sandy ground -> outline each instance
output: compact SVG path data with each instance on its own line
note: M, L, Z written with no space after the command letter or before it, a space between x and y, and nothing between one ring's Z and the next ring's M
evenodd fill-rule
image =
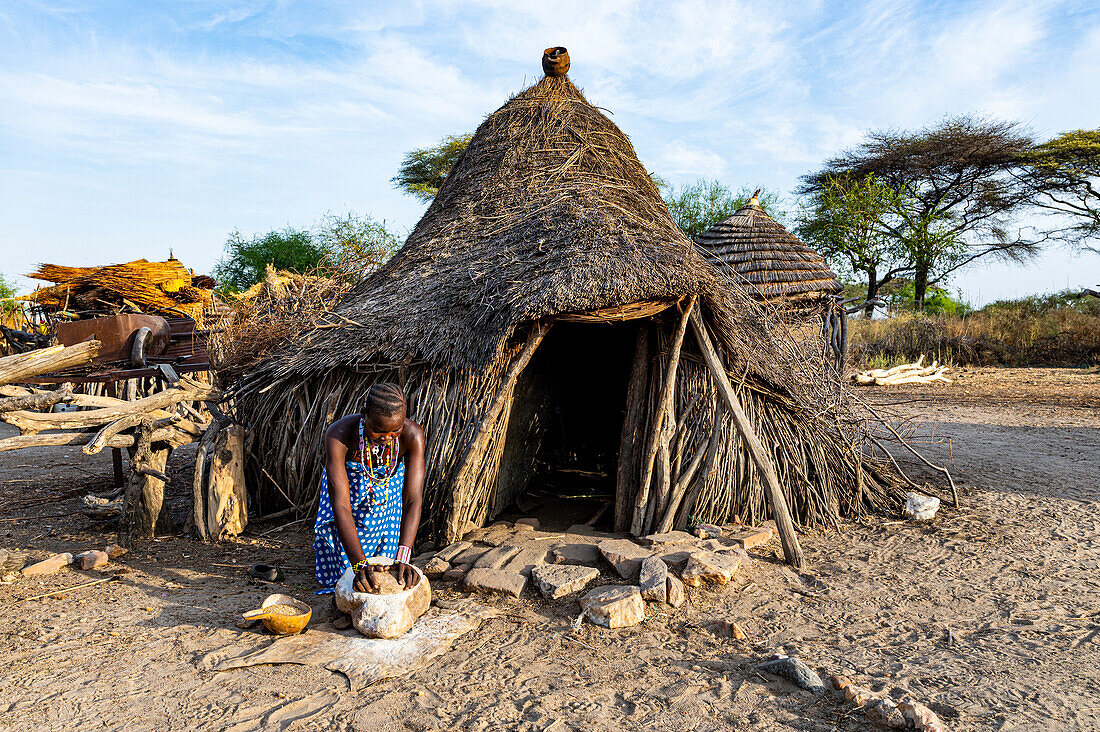
M1100 718L1100 373L1057 369L970 369L953 385L864 390L867 399L923 423L930 457L950 463L963 495L962 510L944 509L932 524L888 520L842 525L843 533L809 533L802 538L809 567L799 574L777 562L773 545L754 550L752 566L719 593L699 591L675 614L655 614L634 628L610 632L586 625L574 633L575 603L499 599L505 614L462 638L430 668L353 693L340 675L312 666L273 666L212 673L195 665L210 650L261 647L270 637L233 627L234 616L276 590L307 598L312 589L309 532L256 526L237 542L204 546L176 536L152 541L113 564L126 570L117 581L71 592L63 589L104 574L67 570L46 579L26 578L0 588L0 726L12 729L126 729L553 730L854 730L871 728L864 716L833 695L818 697L752 671L752 665L773 650L795 653L822 674L843 672L875 690L913 694L937 711L951 730L1097 730ZM100 547L115 535L75 512L76 496L110 483L110 458L56 450L0 453L0 548L27 550L37 559L54 552ZM278 561L289 571L284 585L251 584L242 572L252 561ZM747 643L719 637L706 628L715 618L738 621L750 635ZM169 464L183 491L192 455L184 449ZM315 603L317 623L330 619L327 603ZM905 468L926 479L929 474L907 460ZM57 589L61 597L22 601Z

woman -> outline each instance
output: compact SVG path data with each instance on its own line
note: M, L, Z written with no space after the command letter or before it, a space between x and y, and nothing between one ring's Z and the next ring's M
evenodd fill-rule
M425 466L425 439L421 426L406 417L406 402L401 389L393 383L378 383L369 388L361 413L343 417L328 427L325 438L325 466L322 478L325 488L320 501L315 527L316 576L323 588L318 594L333 593L336 582L350 565L356 569L354 588L361 593L378 587L377 572L386 571L395 563L399 582L408 588L416 582L418 576L408 563L420 520Z

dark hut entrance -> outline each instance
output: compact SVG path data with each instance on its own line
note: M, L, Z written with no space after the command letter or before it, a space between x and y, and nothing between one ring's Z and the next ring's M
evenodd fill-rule
M559 322L554 325L516 382L492 514L505 517L513 512L538 516L545 527L561 529L576 523L586 523L603 510L595 525L608 528L612 525L619 446L637 332L636 324L579 323Z

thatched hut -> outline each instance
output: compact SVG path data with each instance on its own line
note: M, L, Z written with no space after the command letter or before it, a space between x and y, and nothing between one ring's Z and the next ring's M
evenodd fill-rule
M698 236L696 241L708 259L741 281L746 291L755 298L770 301L782 300L793 303L810 303L829 299L843 290L835 275L821 256L770 216L759 203L758 192L731 216L715 224Z
M831 352L836 372L843 372L847 342L847 315L838 296L844 289L821 255L771 217L759 203L759 190L731 216L715 224L695 239L708 260L743 287L755 299L781 309L790 324L806 324L819 317L822 321L821 338Z
M240 416L251 429L251 474L260 512L314 511L320 490L324 428L336 417L356 411L372 382L400 381L409 397L410 415L422 424L428 437L425 525L436 539L449 541L490 519L530 489L535 465L602 478L616 527L639 534L698 521L763 520L773 514L777 489L797 523L828 524L838 516L898 507L898 483L887 467L862 453L861 423L845 414L837 386L806 372L819 368L768 331L766 314L737 285L729 286L676 226L627 138L553 63L543 64L549 74L486 117L403 247L326 315L330 326L304 333L243 375L234 386Z

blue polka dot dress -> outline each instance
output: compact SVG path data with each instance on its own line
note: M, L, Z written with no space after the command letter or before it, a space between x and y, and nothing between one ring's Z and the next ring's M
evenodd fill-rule
M405 466L402 458L385 488L375 487L372 495L370 482L367 478L367 468L361 462L349 462L345 464L347 470L352 514L361 546L366 557L384 556L395 560L399 541L402 515ZM334 592L335 585L344 572L351 564L337 535L328 487L327 471L323 471L321 498L315 523L315 538L313 545L316 556L316 578L323 588L316 594L326 594ZM384 476L384 468L380 467L377 473L379 478Z

